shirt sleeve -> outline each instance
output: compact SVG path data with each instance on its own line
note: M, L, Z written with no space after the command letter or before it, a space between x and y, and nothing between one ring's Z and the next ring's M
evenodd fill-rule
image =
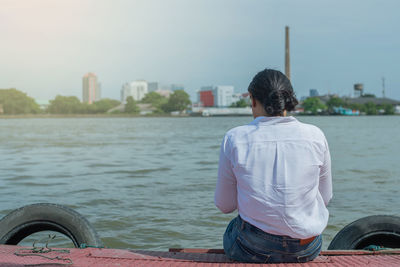
M221 145L219 161L218 174L218 178L214 198L214 202L217 207L224 213L231 213L237 209L237 195L236 178L232 170L232 166L230 161L226 154L227 146L229 145L227 136L225 136L223 141Z
M319 190L326 206L327 205L331 199L333 195L332 188L332 183L331 164L331 160L330 153L327 141L325 139L326 152L325 150L324 156L324 160L323 164L320 169Z

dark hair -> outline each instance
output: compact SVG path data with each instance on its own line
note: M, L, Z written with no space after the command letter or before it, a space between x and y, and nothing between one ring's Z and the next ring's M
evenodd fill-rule
M265 69L255 75L248 88L248 90L255 99L256 99L263 105L264 109L269 116L282 116L284 110L288 111L292 111L298 103L298 101L295 96L292 86L289 79L281 72L276 70L270 69Z

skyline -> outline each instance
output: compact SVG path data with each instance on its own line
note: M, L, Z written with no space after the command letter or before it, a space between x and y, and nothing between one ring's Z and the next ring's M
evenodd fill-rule
M292 1L185 1L181 0L159 1L51 1L47 0L27 1L16 1L1 0L0 5L0 31L5 41L0 52L2 63L0 69L0 88L16 88L36 99L53 99L57 94L81 96L81 76L87 72L95 72L102 83L102 97L118 99L122 85L126 82L141 79L167 84L180 83L191 96L192 100L196 100L196 91L207 85L233 85L237 93L245 92L250 81L256 73L266 67L278 69L284 72L284 38L286 25L290 27L291 75L294 89L299 98L308 95L309 89L317 89L320 94L335 93L342 95L352 94L354 83L364 83L365 93L374 93L378 98L382 96L382 77L385 77L386 97L400 99L400 79L396 63L400 58L399 18L396 13L400 3L386 0L384 6L378 1L338 1L331 3L324 1L303 1L299 3Z

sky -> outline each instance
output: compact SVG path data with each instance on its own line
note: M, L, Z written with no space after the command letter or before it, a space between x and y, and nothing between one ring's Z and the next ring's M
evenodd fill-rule
M272 68L284 71L284 38L286 25L290 27L291 71L291 81L298 97L307 96L311 88L317 89L320 94L335 93L348 96L353 94L353 83L363 83L365 92L382 96L382 77L385 77L386 97L400 100L400 15L400 0L334 0L159 0L0 0L0 88L16 88L39 100L51 100L57 95L76 96L82 99L82 75L94 71L102 85L102 98L119 99L122 83L141 79L167 84L183 84L194 102L196 99L196 91L207 85L233 85L237 93L246 92L253 75L265 68Z

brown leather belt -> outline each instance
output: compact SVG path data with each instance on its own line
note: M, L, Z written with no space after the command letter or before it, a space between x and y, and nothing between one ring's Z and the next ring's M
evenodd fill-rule
M259 232L257 233L263 234L275 236L277 235L270 234L258 228L247 222L240 217L240 215L238 215L239 221L241 225L240 226L243 231L244 227L248 227L254 231ZM318 236L314 236L306 239L296 239L288 237L286 237L293 240L297 240L301 241L298 243L303 246L308 244L315 240ZM279 237L281 237L280 235Z
M317 236L313 236L315 237L311 237L306 239L300 239L300 245L306 245L312 242Z

